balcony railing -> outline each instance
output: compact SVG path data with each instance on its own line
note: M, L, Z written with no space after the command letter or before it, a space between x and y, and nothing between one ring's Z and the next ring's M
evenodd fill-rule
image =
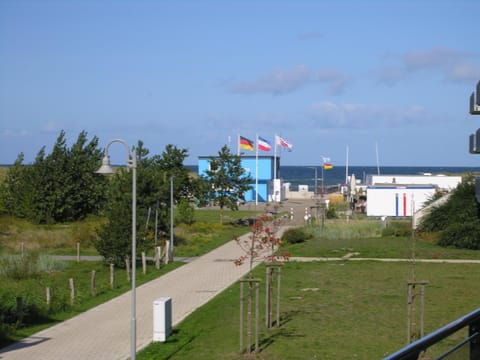
M480 360L480 308L460 318L441 328L422 338L417 341L410 344L395 353L384 358L384 360L407 360L430 359L440 360L441 359L451 359ZM437 344L441 341L464 329L468 330L468 334L460 341L446 350L442 350L442 354L431 357L427 350ZM461 354L459 358L459 351Z

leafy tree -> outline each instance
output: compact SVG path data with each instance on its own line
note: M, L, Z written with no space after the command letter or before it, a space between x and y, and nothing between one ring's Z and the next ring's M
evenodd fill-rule
M238 205L239 201L245 201L244 193L251 188L252 179L241 165L241 157L231 153L229 148L225 145L219 152L217 157L210 157L210 169L206 171L206 176L204 177L209 185L207 192L207 198L212 201L223 210L226 207L232 210L238 210Z
M94 172L98 167L98 162L101 152L97 148L98 140L95 136L87 145L87 132L81 132L75 144L69 149L66 144L65 132L61 131L50 154L46 155L44 146L39 150L33 165L23 165L24 155L20 154L12 167L7 174L4 199L6 211L12 215L25 218L38 223L49 223L71 221L81 219L89 214L98 212L104 201L105 188L106 180L94 176Z
M137 158L137 236L136 243L139 251L147 251L153 247L154 221L147 222L149 209L158 211L158 232L165 238L169 231L170 211L170 181L173 176L174 192L174 203L178 203L182 199L188 199L195 187L194 180L189 175L188 169L183 166L183 161L188 155L187 149L179 149L172 145L167 145L162 154L148 157L149 151L143 146L143 142L139 141L136 148ZM95 245L98 251L107 261L111 261L120 266L124 265L125 257L131 253L132 179L132 172L127 169L121 169L110 180L110 184L105 212L108 222L98 230L99 238Z

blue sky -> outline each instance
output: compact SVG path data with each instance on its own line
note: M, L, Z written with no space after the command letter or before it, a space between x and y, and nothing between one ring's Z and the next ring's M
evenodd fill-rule
M480 166L480 157L468 153L468 136L480 127L480 116L468 115L468 99L480 78L480 55L478 18L480 2L460 0L442 1L165 1L44 1L2 0L0 7L0 164L11 164L22 151L29 164L43 145L49 153L61 129L65 130L69 143L74 142L82 129L99 138L101 147L114 138L120 138L132 145L141 139L152 154L160 154L168 143L187 149L190 155L185 164L197 164L198 156L215 155L224 144L230 144L233 152L237 151L237 135L255 140L256 133L272 142L276 133L294 145L293 152L279 152L282 165L321 165L323 156L329 157L334 165L345 165L347 145L350 165L375 165L378 161L381 166ZM124 163L124 149L111 146L112 162Z

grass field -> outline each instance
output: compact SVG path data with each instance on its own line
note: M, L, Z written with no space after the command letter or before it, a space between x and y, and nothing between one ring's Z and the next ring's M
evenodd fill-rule
M95 230L103 220L93 217L78 223L55 225L35 225L26 221L5 216L0 216L0 347L8 344L100 304L130 289L124 269L116 269L116 287L110 290L109 279L109 268L105 263L88 261L76 262L61 262L43 255L76 255L76 243L81 242L81 255L97 255L93 242L95 238ZM196 256L201 255L244 233L250 231L248 227L230 224L238 218L249 217L257 213L252 211L242 211L229 214L229 222L221 225L219 211L197 211L197 222L191 226L183 225L176 228L175 245L175 256ZM142 274L141 268L137 270L138 284L144 283L178 267L182 263L173 263L156 270L151 263L146 275ZM23 297L26 309L26 315L21 323L16 323L16 297ZM74 278L76 296L74 305L70 307L68 278ZM92 269L96 271L98 288L96 297L91 295L90 282ZM52 294L52 305L46 306L45 287L50 287ZM20 254L22 241L25 249L25 261L21 261ZM37 263L41 269L37 270Z
M411 266L405 263L341 262L287 263L282 273L281 327L269 330L262 325L260 339L261 351L256 358L261 359L378 359L406 345L407 313L406 301L407 283L411 274ZM245 357L239 353L239 285L235 284L202 308L196 311L178 326L167 342L154 344L139 353L138 359L240 359ZM422 264L417 266L418 279L430 281L426 291L425 320L426 334L473 310L479 306L480 287L472 285L478 280L477 265L439 264ZM255 271L257 276L262 277L264 270L262 266Z
M260 335L261 351L255 356L259 359L379 359L405 346L407 342L407 282L412 279L412 262L385 263L372 261L355 262L349 261L303 263L287 262L282 272L281 299L281 327L269 330L262 326ZM246 356L239 353L239 284L237 283L190 316L175 328L172 336L164 343L152 344L139 354L138 359L241 359ZM428 281L425 300L425 335L430 332L474 310L479 307L480 288L476 286L479 264L424 264L416 263L416 279ZM345 224L330 221L323 230L314 229L315 237L303 243L286 246L293 256L328 257L338 257L350 252L359 252L359 257L373 257L410 258L412 251L412 237L393 236L381 237L381 230L376 224L352 223L340 231ZM415 241L416 256L426 258L479 258L480 252L443 248L419 239ZM255 276L264 279L264 266L255 269ZM261 313L264 308L264 289L261 287ZM450 344L457 335L443 343L439 350Z

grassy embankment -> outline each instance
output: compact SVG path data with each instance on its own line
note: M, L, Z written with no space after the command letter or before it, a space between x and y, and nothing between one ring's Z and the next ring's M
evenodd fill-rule
M52 225L35 225L26 221L0 215L0 303L0 347L8 344L100 304L131 289L124 269L115 269L115 289L110 289L110 272L108 264L98 261L72 261L68 262L56 260L52 255L75 255L78 241L81 245L81 255L97 255L94 246L95 230L103 220L93 217L84 221L70 224ZM200 210L196 212L196 223L190 226L182 225L175 228L176 256L188 257L201 255L241 234L250 231L248 227L235 226L229 223L220 225L220 211ZM146 275L142 273L141 269L137 271L138 285L142 284L178 267L182 263L174 263L162 266L160 270L155 269L154 264L149 264ZM242 211L228 214L231 220L254 215L256 211ZM75 288L74 305L70 304L69 278L74 278ZM92 270L96 272L96 295L92 296L90 283ZM17 297L22 297L24 305L23 314L18 314L16 301ZM46 298L46 286L51 288L51 304L47 307ZM23 241L24 257L20 256ZM20 317L22 322L16 322Z
M261 326L259 359L378 359L403 347L407 341L407 282L412 280L412 262L342 261L333 262L287 263L282 271L281 300L281 327L268 330ZM152 344L139 354L138 359L237 359L244 358L239 352L239 285L235 284L203 307L195 312L175 328L172 336L164 343ZM312 229L313 237L304 243L286 246L293 256L319 256L338 257L350 253L358 253L357 257L386 257L407 259L411 257L413 245L412 237L398 232L392 223L391 235L381 236L382 230L379 222L366 220L359 222L328 222L324 230ZM425 308L425 333L430 332L479 307L480 288L476 286L479 264L436 264L416 263L416 280L426 280L430 284L426 287ZM414 242L417 258L465 258L480 259L480 252L441 248L428 241L419 239ZM265 270L262 266L255 269L255 276L263 279ZM451 343L461 335L457 335L441 344L440 349ZM264 296L262 292L260 296L262 311Z

